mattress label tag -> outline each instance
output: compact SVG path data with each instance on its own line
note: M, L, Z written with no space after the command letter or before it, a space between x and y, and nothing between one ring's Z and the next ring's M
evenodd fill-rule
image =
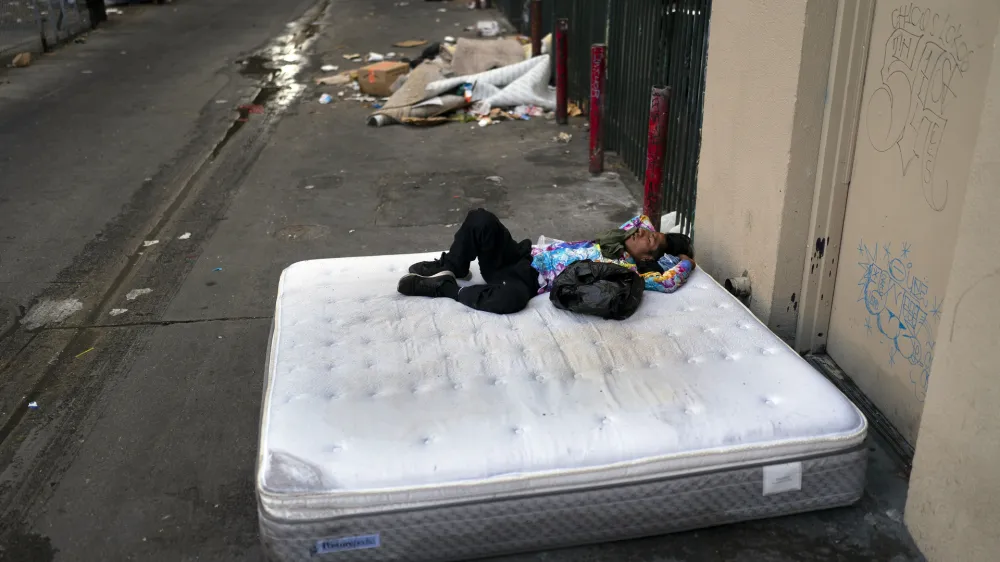
M376 548L380 547L380 534L376 534L320 540L316 542L313 555Z
M763 466L763 495L770 495L784 492L801 490L802 486L802 466L801 462L795 462L786 464Z

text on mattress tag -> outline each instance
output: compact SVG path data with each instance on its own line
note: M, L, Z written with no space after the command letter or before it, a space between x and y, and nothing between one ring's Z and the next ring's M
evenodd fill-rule
M763 466L763 495L770 495L784 492L801 490L802 486L802 466L801 462L795 462L786 464Z

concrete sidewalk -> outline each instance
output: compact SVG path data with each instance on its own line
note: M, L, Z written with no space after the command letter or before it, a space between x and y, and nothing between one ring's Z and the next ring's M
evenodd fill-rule
M306 259L430 251L444 248L467 210L485 206L501 216L517 237L583 238L633 216L639 205L632 186L613 173L594 179L586 171L586 134L579 119L564 128L544 119L485 127L454 123L434 128L366 127L367 109L356 102L338 101L325 107L315 101L324 90L308 85L287 109L269 101L265 115L251 115L249 126L237 132L158 232L159 244L149 247L105 307L128 307L122 316L103 315L91 329L105 348L122 348L121 355L89 354L82 357L102 381L94 401L59 429L67 434L59 451L40 452L38 458L60 466L51 479L40 481L23 513L29 523L14 536L17 550L37 560L260 560L253 481L265 350L279 273L290 264ZM854 507L654 538L504 558L509 561L893 560L920 560L900 521L907 481L873 439L868 494ZM342 53L394 50L393 41L458 35L485 14L466 10L464 2L332 1L316 37L311 70L326 62L348 68ZM568 145L552 141L560 130L574 134ZM124 296L128 291L149 288L150 292L129 302Z

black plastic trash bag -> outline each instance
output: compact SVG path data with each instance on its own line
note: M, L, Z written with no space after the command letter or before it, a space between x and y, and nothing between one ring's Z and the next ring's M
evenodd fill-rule
M615 264L585 260L570 264L565 270L556 277L549 299L558 308L578 313L593 315L609 319L623 320L631 316L640 305L644 288L644 281L636 272Z

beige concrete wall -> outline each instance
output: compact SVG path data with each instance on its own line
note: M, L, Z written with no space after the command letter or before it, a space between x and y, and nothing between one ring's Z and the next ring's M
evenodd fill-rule
M800 291L804 259L801 243L808 231L837 4L828 0L784 0L780 1L713 2L706 76L705 105L697 200L696 239L698 264L719 279L747 274L752 284L751 310L779 335L789 340L794 335L796 311L792 305L793 294Z
M880 0L876 3L859 123L827 343L827 352L843 368L911 443L915 442L942 326L946 287L952 272L941 264L951 263L988 79L1000 10L1000 0L896 2Z
M994 561L1000 557L1000 366L1000 202L1000 50L995 41L987 48L993 51L989 83L965 197L947 289L944 298L945 306L929 388L921 422L905 517L907 525L922 551L932 561Z

